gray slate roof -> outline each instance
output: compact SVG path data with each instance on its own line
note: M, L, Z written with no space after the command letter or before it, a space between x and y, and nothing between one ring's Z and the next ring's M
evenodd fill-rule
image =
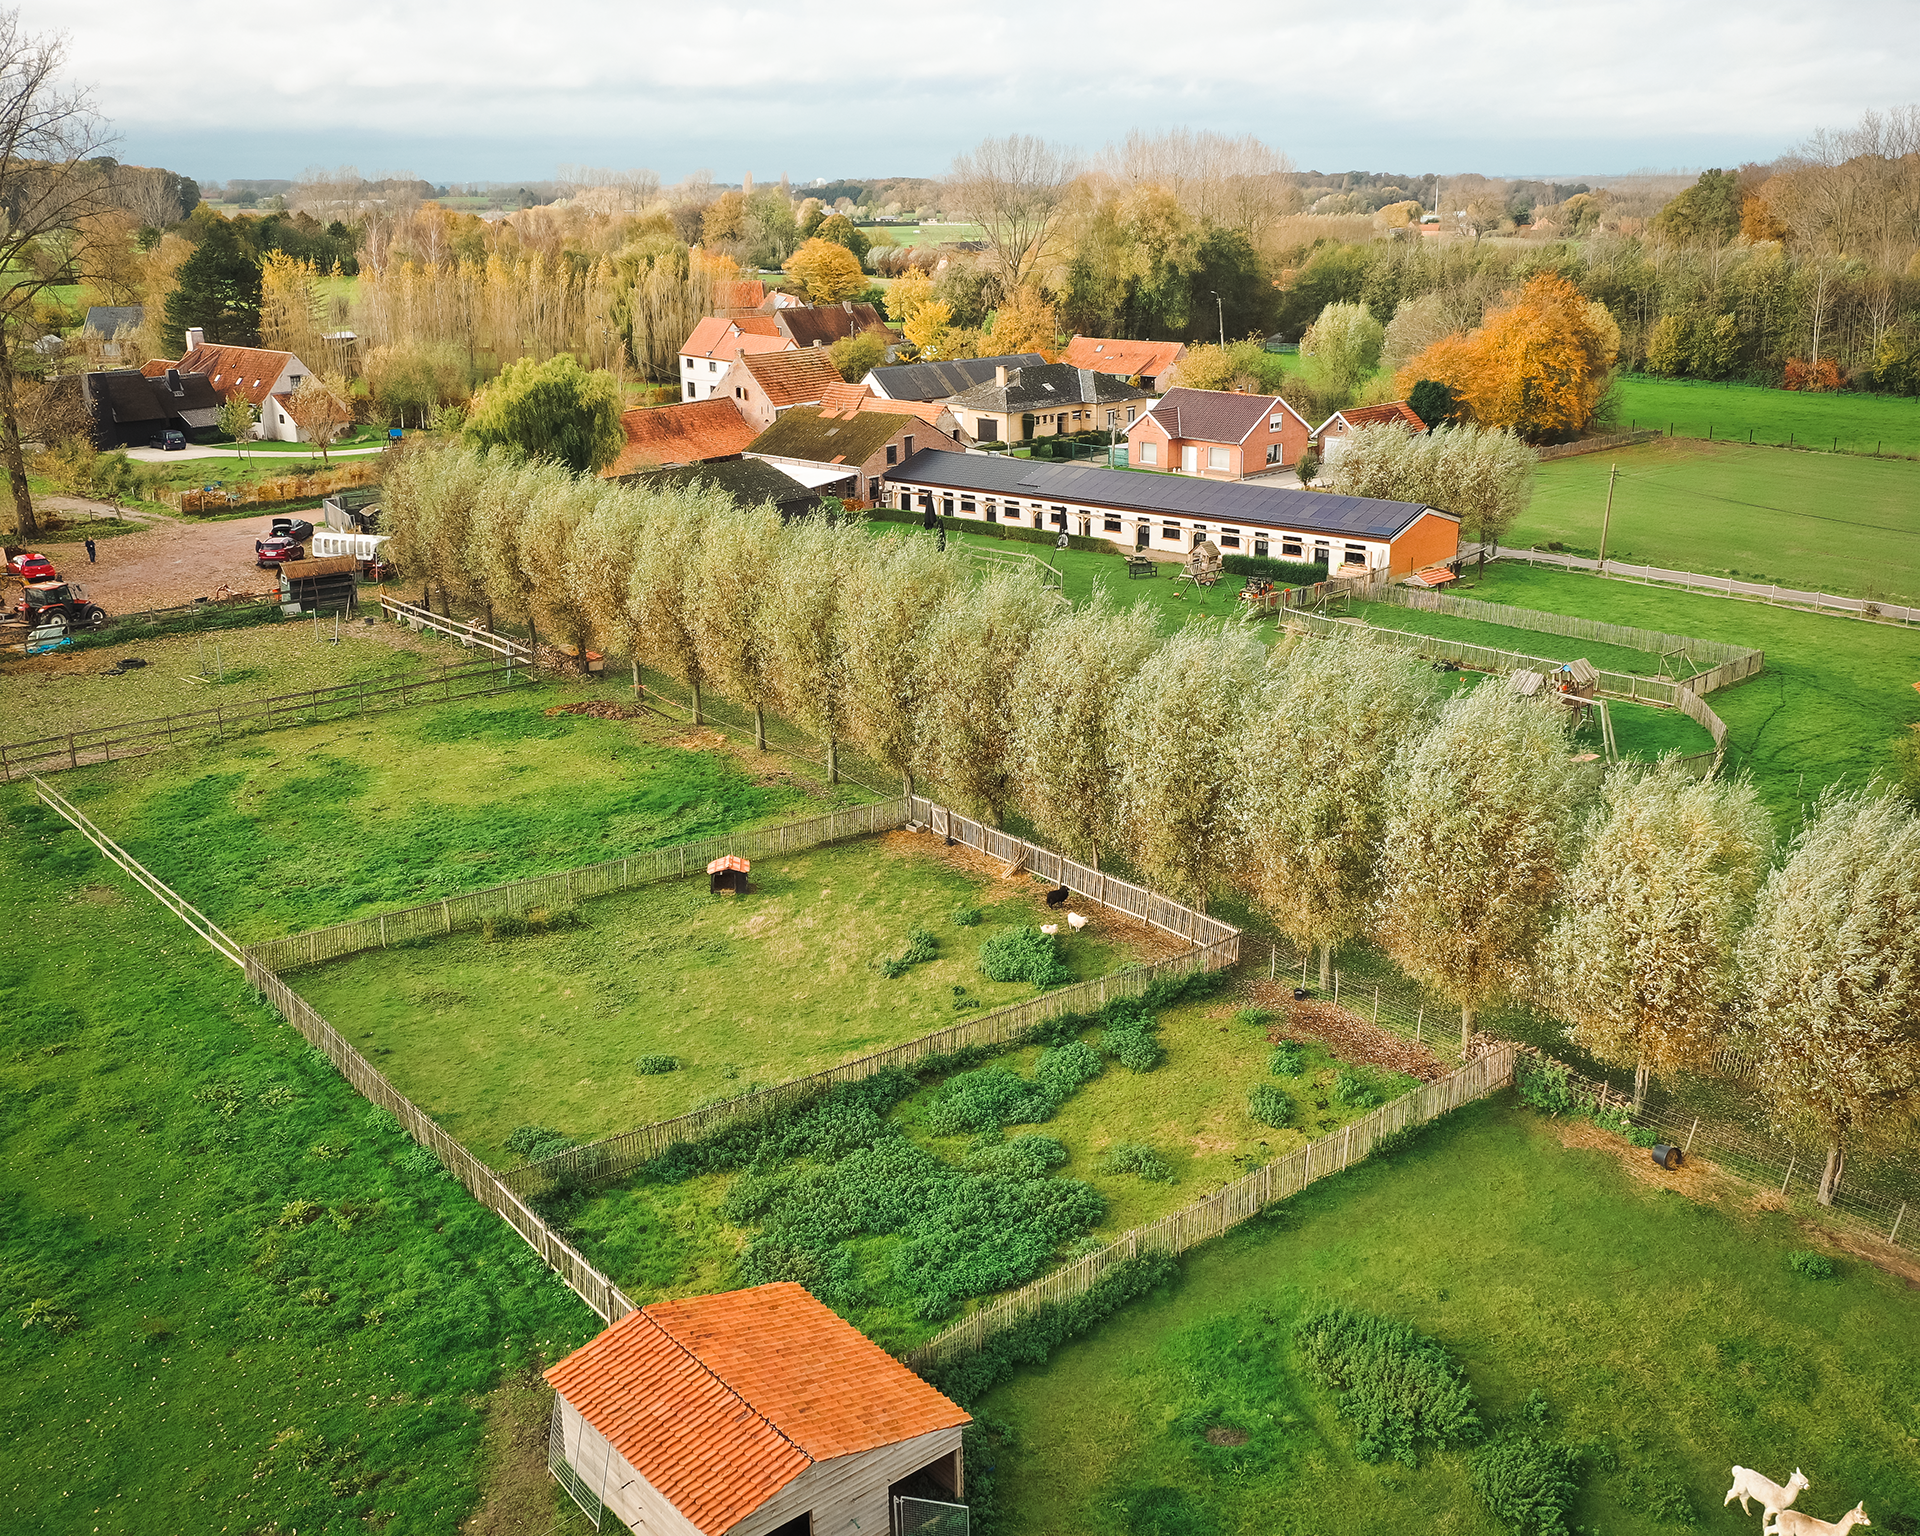
M992 412L1023 412L1070 403L1088 404L1140 399L1143 392L1123 377L1076 368L1070 365L1042 363L1009 368L1005 387L995 382L997 375L989 374L988 380L954 396L949 403L969 410Z
M166 375L147 377L134 368L83 373L83 386L97 413L103 411L106 419L119 426L178 421L195 430L215 425L222 400L204 373L178 373L179 394L172 393Z
M109 340L121 329L135 330L144 322L144 305L127 306L93 306L88 309L83 327L85 331Z
M621 482L664 490L706 483L729 494L742 508L771 504L786 515L809 510L819 503L819 494L805 487L762 459L739 459L648 470L620 477Z
M1452 515L1423 505L1192 477L1041 463L1001 455L921 450L885 475L884 480L1031 500L1040 500L1237 525L1259 525L1356 538L1392 539L1430 510L1443 517Z
M1045 359L1037 352L997 357L916 363L876 369L870 375L882 395L890 399L927 401L944 400L994 380L996 367L1005 366L1010 369L1044 364Z

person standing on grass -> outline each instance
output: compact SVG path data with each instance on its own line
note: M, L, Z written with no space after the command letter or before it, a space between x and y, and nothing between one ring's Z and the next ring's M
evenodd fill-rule
M96 563L97 551L95 540L89 536L84 543L89 565Z

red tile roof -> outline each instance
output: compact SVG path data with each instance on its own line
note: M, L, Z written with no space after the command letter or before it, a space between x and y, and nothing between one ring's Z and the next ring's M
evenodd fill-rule
M771 316L742 316L734 318L708 317L701 320L680 349L680 355L734 361L738 350L743 349L750 353L785 351L793 344L778 333L777 324Z
M775 409L798 404L815 404L822 400L827 389L844 382L825 348L806 348L793 351L755 355L750 352L742 361L742 365L759 385Z
M765 300L767 292L764 282L756 280L736 280L716 283L714 303L716 308L731 309L757 309Z
M871 412L912 415L942 430L949 430L953 423L949 409L941 402L884 399L876 395L863 383L843 383L831 387L823 394L819 403L824 415L850 416L860 412ZM942 417L948 418L949 426L942 426Z
M790 1281L735 1292L656 1303L627 1316L545 1372L547 1381L700 1531L717 1536L756 1509L814 1462L856 1454L969 1422L967 1414Z
M289 364L299 361L290 352L237 346L205 344L190 350L176 363L155 360L144 364L142 370L149 377L162 376L168 368L178 368L182 373L205 373L215 390L226 398L237 391L254 406L262 406L273 393L273 387Z
M602 473L607 476L624 475L644 466L687 464L741 454L756 434L729 395L692 402L625 411L621 419L627 443L618 459Z
M1427 432L1427 425L1404 401L1352 408L1336 412L1316 429L1314 435L1318 436L1336 419L1343 421L1349 428L1394 423L1402 424L1417 434Z
M1124 376L1156 376L1179 360L1186 350L1184 344L1177 342L1154 342L1075 336L1059 360L1077 367Z

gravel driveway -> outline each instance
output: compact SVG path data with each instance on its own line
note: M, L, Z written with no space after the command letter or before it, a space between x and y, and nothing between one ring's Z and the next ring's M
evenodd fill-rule
M77 581L110 616L186 604L199 597L211 597L224 584L237 594L277 591L276 574L256 568L253 542L268 535L272 515L264 512L257 516L210 522L162 522L145 531L96 541L97 563L88 565L83 544L60 543L46 547L64 579Z

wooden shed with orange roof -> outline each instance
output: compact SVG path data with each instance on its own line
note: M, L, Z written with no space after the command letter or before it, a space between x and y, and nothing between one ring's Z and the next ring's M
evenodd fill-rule
M656 1303L629 1314L545 1372L557 1393L549 1444L549 1467L598 1527L608 1514L646 1536L879 1536L891 1528L895 1498L907 1496L957 1504L964 1495L961 1436L969 1415L791 1281L739 1291Z

